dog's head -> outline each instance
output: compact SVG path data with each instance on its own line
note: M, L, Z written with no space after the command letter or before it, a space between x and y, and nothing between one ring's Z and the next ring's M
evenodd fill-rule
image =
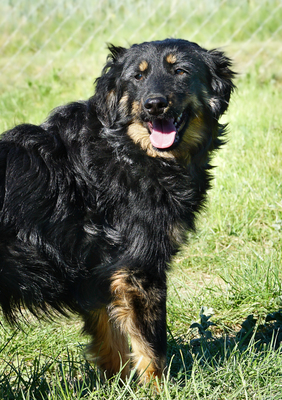
M223 127L218 123L218 119L227 109L231 93L234 87L232 81L234 74L230 68L232 62L221 51L215 50L207 51L196 44L184 40L172 39L152 42L135 45L128 49L112 46L108 46L111 52L101 77L97 79L96 92L94 98L98 116L103 125L109 128L124 126L130 138L151 156L181 159L186 165L192 158L202 163L206 160L208 151L218 147L220 143L219 137L223 131Z

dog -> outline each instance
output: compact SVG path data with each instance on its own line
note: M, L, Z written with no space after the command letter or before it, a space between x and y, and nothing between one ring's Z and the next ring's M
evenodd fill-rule
M211 183L211 155L224 141L226 126L219 123L219 118L227 109L231 94L235 87L231 60L220 50L207 50L194 43L179 39L167 39L162 41L147 42L126 48L108 45L110 54L100 76L96 81L95 93L91 98L56 108L42 125L22 124L4 133L0 143L0 301L5 319L12 324L18 324L25 308L39 318L59 313L78 313L84 321L84 332L92 337L87 352L108 378L120 372L123 380L128 374L131 360L138 373L145 381L162 376L166 363L166 278L171 260L185 241L186 232L194 229L196 216L204 206L206 195Z

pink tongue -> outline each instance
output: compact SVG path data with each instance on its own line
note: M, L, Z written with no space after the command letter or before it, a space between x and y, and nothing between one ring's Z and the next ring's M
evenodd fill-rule
M156 120L153 122L152 129L150 136L150 139L153 146L160 149L164 149L170 147L174 143L176 134L176 129L172 119L168 120Z

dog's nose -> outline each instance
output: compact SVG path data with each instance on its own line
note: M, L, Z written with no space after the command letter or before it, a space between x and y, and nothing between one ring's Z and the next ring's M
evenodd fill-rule
M163 113L168 104L167 99L164 97L160 96L158 97L151 97L147 99L144 103L144 107L147 109L150 114L154 115L158 115Z

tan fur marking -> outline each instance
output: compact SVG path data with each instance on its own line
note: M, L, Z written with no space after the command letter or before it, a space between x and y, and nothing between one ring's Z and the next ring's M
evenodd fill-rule
M125 93L122 97L119 102L119 108L120 112L124 112L126 115L128 112L128 99L129 97L128 93Z
M173 150L169 151L159 151L152 146L150 139L150 135L146 127L140 122L133 122L128 128L128 134L134 142L134 143L139 144L142 149L147 152L148 155L152 157L161 157L169 159L176 159L184 165L188 165L191 159L191 154L203 140L205 126L203 118L200 113L199 116L190 121L188 127L184 133L181 142L177 148Z
M133 122L128 128L128 134L134 142L134 143L139 144L142 149L147 152L148 155L152 157L161 157L174 159L174 155L170 152L160 152L153 147L151 143L148 130L144 127L142 123L138 122Z
M133 101L132 106L132 115L135 117L139 115L140 114L140 110L141 106L139 102L135 101Z
M130 303L128 294L129 288L127 282L126 284L127 272L125 271L120 271L112 277L112 281L110 289L114 299L111 304L109 308L110 315L112 320L117 322L122 331L130 333L134 329L132 324L134 316L133 314L133 310Z
M189 123L188 127L184 133L180 145L176 149L172 151L176 159L178 159L182 164L187 165L190 161L192 152L202 143L204 135L205 126L204 121L202 115L197 116Z
M134 364L138 371L141 376L141 380L148 382L153 378L158 377L160 380L166 364L166 359L165 357L160 360L156 360L152 351L147 343L143 341L137 336L131 336L131 343L133 352L132 355Z
M109 108L116 106L115 105L116 98L115 91L114 89L112 90L108 93L106 97L106 101L108 105Z
M145 60L143 60L139 65L139 69L142 73L143 72L146 70L147 70L148 66L148 62Z
M175 54L170 54L166 57L166 61L170 64L175 64L177 60L177 58Z
M96 362L99 367L105 372L107 379L119 372L122 366L121 377L124 380L129 373L129 367L128 363L129 357L129 348L126 335L121 332L118 327L114 325L112 321L109 321L109 316L105 308L101 309L91 313L92 322L87 322L86 332L92 335L93 339L87 350L88 354L88 359L93 362Z
M126 332L130 335L132 348L132 356L134 364L142 380L150 381L152 377L156 377L161 378L162 373L165 366L166 359L157 360L149 343L141 336L132 303L132 300L134 296L138 297L146 301L146 293L144 293L142 286L136 281L134 281L134 286L127 281L129 276L127 271L119 271L112 277L111 292L113 297L113 301L110 308L110 313L111 317L118 325L123 332ZM144 312L147 306L148 305L144 305Z

